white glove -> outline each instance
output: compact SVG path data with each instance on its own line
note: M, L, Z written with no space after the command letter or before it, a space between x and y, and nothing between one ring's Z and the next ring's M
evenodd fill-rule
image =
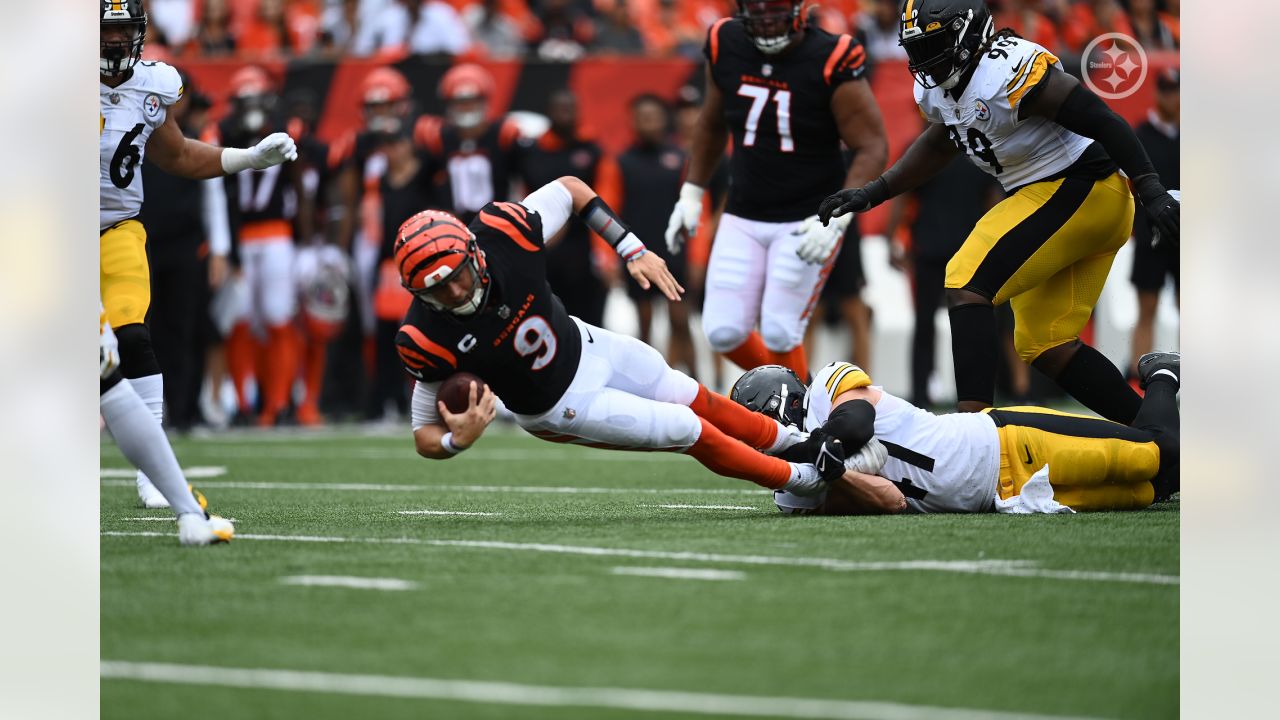
M825 227L816 214L806 218L792 234L802 238L796 252L801 259L812 264L823 264L828 260L853 218L851 213L831 220Z
M100 317L100 379L105 379L120 366L120 359L117 339L109 324L106 320L105 312L101 312Z
M296 145L291 137L287 133L280 132L271 134L249 149L224 148L220 159L225 174L233 174L249 169L261 170L287 162L296 160L298 156Z
M888 458L887 450L879 440L872 438L855 454L846 458L845 468L869 475L875 475L880 472Z
M684 243L696 234L703 208L703 201L704 189L694 184L685 182L681 188L678 200L671 214L665 236L668 249L672 255L678 254Z

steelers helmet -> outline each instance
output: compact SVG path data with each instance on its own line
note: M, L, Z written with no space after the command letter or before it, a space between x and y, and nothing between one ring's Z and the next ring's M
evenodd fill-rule
M763 365L744 373L733 386L729 395L730 399L752 411L761 413L788 425L803 427L805 412L803 402L807 388L798 375L790 369L781 365Z
M129 70L140 60L146 35L147 16L142 4L142 0L99 0L100 8L100 74L104 76L117 76ZM115 31L122 28L128 33L127 38L107 40L104 36L107 31Z
M900 20L899 43L908 55L908 68L922 88L950 89L956 85L965 72L979 60L979 49L993 36L994 28L992 16L984 0L906 0Z

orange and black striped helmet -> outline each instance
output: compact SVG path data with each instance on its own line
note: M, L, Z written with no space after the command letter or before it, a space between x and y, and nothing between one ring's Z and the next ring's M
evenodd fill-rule
M484 255L480 252L474 234L456 217L446 212L434 210L424 210L411 217L400 226L394 246L394 259L397 265L402 285L421 301L434 308L460 315L472 315L484 306L490 284L490 280ZM448 306L438 298L439 291L454 280L464 277L464 273L470 273L472 285L470 296L460 305Z

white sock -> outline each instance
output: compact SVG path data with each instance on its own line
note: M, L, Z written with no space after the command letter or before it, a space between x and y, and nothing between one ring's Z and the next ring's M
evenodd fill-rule
M162 427L163 419L163 377L160 373L137 378L129 379L128 382L153 416L157 425ZM139 469L136 479L137 484L140 488L148 484L152 484L146 473Z
M169 502L175 514L204 513L189 488L167 438L146 405L139 397L130 382L120 382L100 397L100 409L107 427L126 458L138 468L147 472L150 479Z
M807 436L799 430L775 420L777 427L777 434L774 443L769 447L764 449L765 454L776 455L782 452L796 444L803 441Z

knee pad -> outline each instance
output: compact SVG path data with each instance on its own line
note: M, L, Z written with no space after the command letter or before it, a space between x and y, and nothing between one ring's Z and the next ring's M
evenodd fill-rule
M749 330L726 326L710 328L706 331L708 341L715 352L727 353L742 345L748 338Z
M148 328L142 323L131 323L114 329L118 341L121 361L120 368L125 378L136 378L160 374L161 370L153 349Z
M776 353L786 353L799 346L803 339L803 332L796 328L788 328L777 322L767 320L762 323L761 330L761 337L766 348L770 351Z

